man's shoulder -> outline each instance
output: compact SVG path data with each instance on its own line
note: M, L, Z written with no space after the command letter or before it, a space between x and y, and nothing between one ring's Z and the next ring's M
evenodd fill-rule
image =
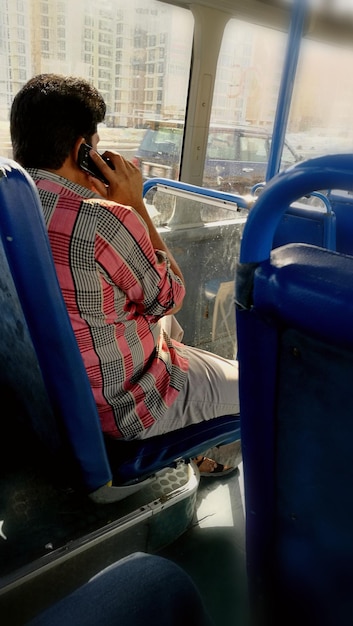
M56 173L44 169L36 168L26 168L28 173L33 179L39 189L47 190L65 196L75 196L79 200L85 201L92 198L98 201L101 199L99 195L87 188Z

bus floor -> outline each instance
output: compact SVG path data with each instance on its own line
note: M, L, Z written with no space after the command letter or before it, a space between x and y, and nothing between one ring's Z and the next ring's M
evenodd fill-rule
M200 479L197 496L195 520L188 530L173 543L158 553L179 564L193 579L216 626L245 626L248 622L245 565L245 528L243 486L243 467L241 462L238 470L220 479L204 477ZM217 460L227 462L218 455ZM207 451L211 457L212 451Z
M179 500L169 506L158 504L157 509L161 514L146 516L143 497L148 502L154 500L147 487L145 492L111 505L97 506L70 490L54 488L46 478L29 467L3 476L0 480L0 521L2 519L0 549L0 612L4 618L3 626L22 626L33 616L83 583L100 570L131 552L140 551L160 554L176 562L191 576L199 590L216 626L226 625L243 626L247 624L245 569L243 486L241 462L236 471L221 478L202 478L192 491L192 497ZM209 450L207 454L221 463L230 464L237 450L241 461L238 442L227 447L227 457L222 448ZM194 501L186 527L186 511ZM176 472L184 476L187 466ZM177 538L171 541L173 533Z

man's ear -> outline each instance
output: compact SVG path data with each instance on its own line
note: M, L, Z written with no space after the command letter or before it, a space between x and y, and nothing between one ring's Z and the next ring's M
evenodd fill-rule
M79 137L75 143L74 147L71 153L72 155L72 157L75 163L78 163L78 155L80 147L85 141L83 137Z

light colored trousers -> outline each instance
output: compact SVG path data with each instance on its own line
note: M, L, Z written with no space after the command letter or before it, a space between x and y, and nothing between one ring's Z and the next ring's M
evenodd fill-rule
M137 438L141 439L166 433L192 424L226 415L239 415L238 370L238 361L227 359L206 351L193 347L183 345L183 351L189 362L189 367L187 381L171 407L167 410L163 417L149 428L141 433ZM161 322L163 328L171 338L181 342L183 331L174 316L165 316Z

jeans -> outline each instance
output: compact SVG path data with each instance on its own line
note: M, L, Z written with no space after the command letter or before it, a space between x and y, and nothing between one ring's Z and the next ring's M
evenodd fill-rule
M81 587L28 622L27 626L176 626L189 624L193 626L213 626L202 602L201 598L192 580L179 566L165 558L141 553L135 553L122 559L105 569Z

